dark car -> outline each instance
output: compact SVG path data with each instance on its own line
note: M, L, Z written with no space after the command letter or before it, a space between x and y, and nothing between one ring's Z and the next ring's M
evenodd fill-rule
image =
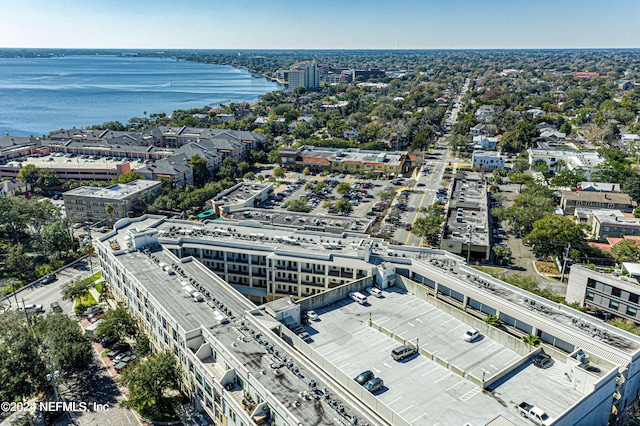
M382 379L378 378L375 378L370 380L364 384L364 388L370 392L373 393L380 390L384 387L384 383Z
M358 384L363 385L375 377L374 373L368 370L361 373L353 379L358 383Z
M100 340L100 345L106 348L109 348L119 340L119 336L115 335L116 336L107 336Z
M62 309L59 303L59 302L56 301L50 304L52 311L57 312L62 312Z
M551 357L547 354L543 353L540 353L531 358L532 364L536 366L542 368L549 364L553 361Z
M56 274L50 274L46 276L41 280L41 283L46 285L47 284L54 282L57 278Z

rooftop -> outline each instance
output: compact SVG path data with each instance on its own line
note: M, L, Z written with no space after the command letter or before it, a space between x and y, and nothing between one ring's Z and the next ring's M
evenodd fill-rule
M103 188L99 187L83 186L65 192L65 195L74 196L79 196L109 199L124 199L141 191L157 186L162 185L162 182L158 181L140 179L124 184L116 184Z
M215 203L222 202L226 204L240 204L249 200L264 191L273 188L273 184L251 184L242 182L220 193L214 198L211 201Z

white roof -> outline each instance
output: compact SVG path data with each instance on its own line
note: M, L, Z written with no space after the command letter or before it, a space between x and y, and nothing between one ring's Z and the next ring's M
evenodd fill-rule
M635 277L640 276L640 263L638 263L624 262L622 265L624 269L628 271L630 275Z

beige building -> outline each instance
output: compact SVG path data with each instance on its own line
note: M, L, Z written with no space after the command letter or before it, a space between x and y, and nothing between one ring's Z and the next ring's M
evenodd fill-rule
M160 195L162 188L162 183L158 181L146 180L138 180L125 184L115 184L104 188L87 186L79 187L64 193L63 198L67 217L76 222L97 222L105 219L110 224L133 213L136 208L144 207Z

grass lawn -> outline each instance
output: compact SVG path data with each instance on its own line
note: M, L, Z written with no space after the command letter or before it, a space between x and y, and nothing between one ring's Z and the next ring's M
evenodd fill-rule
M99 278L101 278L101 271L99 271L95 273L89 277L90 279L94 281L98 279Z
M98 292L102 292L102 282L100 282L96 284L95 287Z
M560 272L557 267L555 263L553 262L536 261L535 263L536 265L536 269L542 274L560 274Z
M88 292L83 296L81 297L76 299L75 306L77 306L81 304L85 306L92 306L97 305L97 301L96 300L90 292Z

